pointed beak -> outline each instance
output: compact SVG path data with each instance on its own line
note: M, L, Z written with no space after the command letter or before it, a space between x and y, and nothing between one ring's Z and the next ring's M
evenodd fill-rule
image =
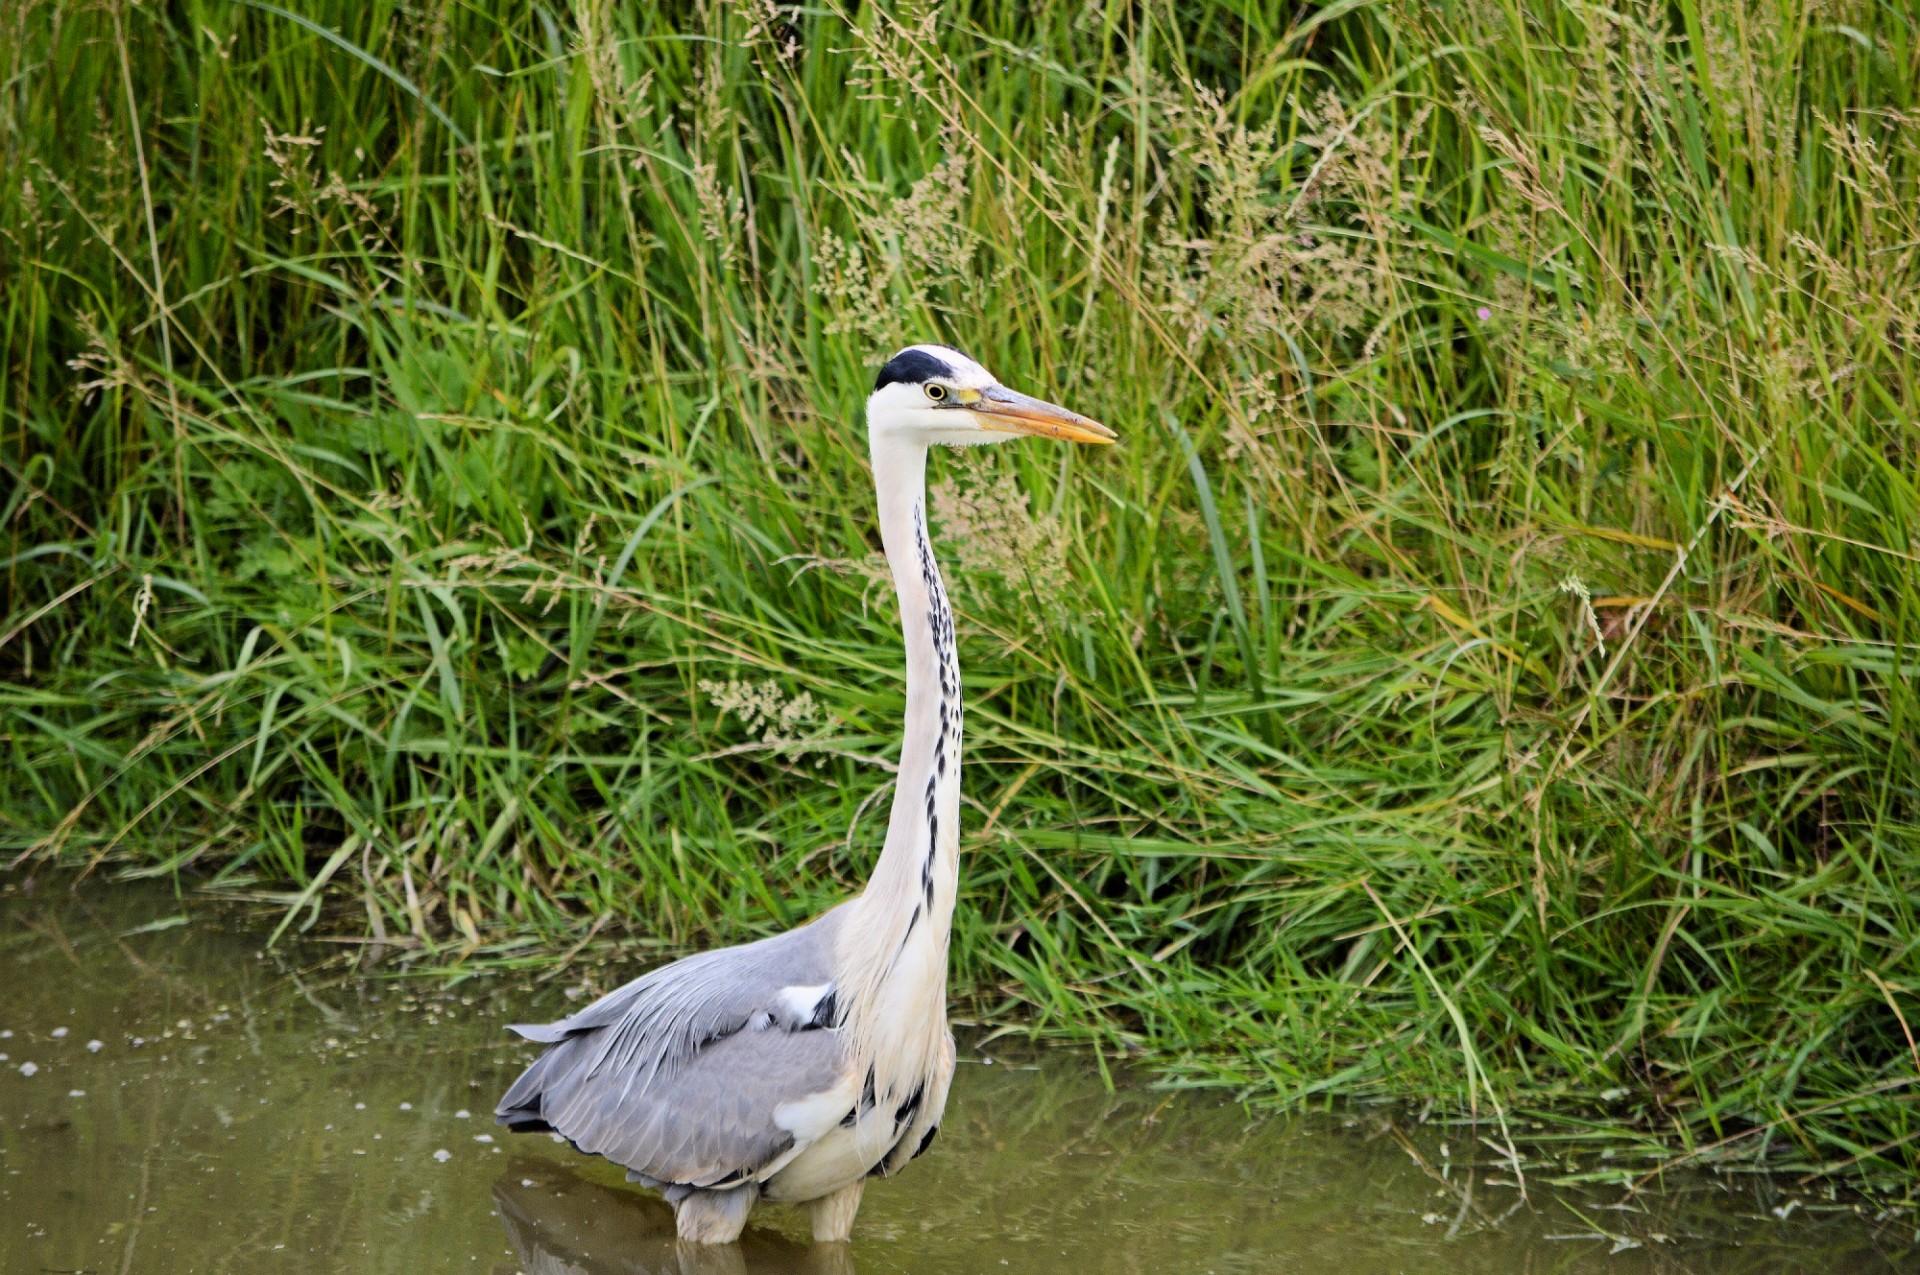
M978 415L980 428L994 431L1043 436L1065 441L1092 444L1111 444L1118 438L1114 431L1096 421L1059 406L997 385L978 392L978 398L962 404Z

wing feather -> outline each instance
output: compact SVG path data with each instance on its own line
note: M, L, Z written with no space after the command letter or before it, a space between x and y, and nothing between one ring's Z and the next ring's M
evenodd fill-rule
M553 1129L582 1149L626 1166L637 1179L669 1187L727 1185L777 1170L815 1134L781 1126L779 1111L841 1085L845 1066L839 1030L813 1030L787 992L794 987L826 986L831 994L833 944L839 922L836 910L799 929L751 944L696 955L652 971L557 1023L514 1026L513 1031L548 1048L511 1086L496 1110L496 1120L518 1130Z

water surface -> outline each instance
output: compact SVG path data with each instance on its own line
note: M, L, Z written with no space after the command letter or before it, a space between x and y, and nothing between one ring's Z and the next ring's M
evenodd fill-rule
M490 1122L491 1103L530 1054L501 1024L565 1014L569 980L385 978L355 973L336 947L301 943L265 953L258 915L141 886L46 888L26 898L17 879L0 884L0 1272L345 1272L735 1273L1078 1272L1728 1272L1920 1270L1910 1228L1781 1184L1683 1174L1664 1193L1625 1200L1617 1187L1552 1187L1536 1166L1525 1197L1469 1131L1402 1127L1385 1114L1260 1120L1215 1095L1167 1092L1122 1078L1116 1091L1070 1053L1028 1062L966 1046L939 1143L899 1178L871 1184L850 1246L811 1246L799 1211L763 1206L743 1244L714 1252L680 1248L666 1206L623 1183L620 1171L540 1136L510 1135ZM639 970L619 965L593 976L608 986Z

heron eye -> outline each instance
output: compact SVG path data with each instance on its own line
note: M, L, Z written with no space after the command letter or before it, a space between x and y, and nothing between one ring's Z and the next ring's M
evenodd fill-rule
M945 386L937 383L932 383L925 386L925 393L929 399L938 402L946 400L949 392Z

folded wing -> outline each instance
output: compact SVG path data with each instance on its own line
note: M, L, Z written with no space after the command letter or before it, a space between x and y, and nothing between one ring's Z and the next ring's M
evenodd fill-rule
M512 1029L549 1047L509 1089L496 1110L496 1119L518 1131L553 1129L586 1153L599 1154L628 1168L630 1177L664 1189L722 1188L768 1176L833 1125L829 1096L847 1085L830 960L839 917L832 911L808 926L755 943L699 954L651 972L557 1023Z

